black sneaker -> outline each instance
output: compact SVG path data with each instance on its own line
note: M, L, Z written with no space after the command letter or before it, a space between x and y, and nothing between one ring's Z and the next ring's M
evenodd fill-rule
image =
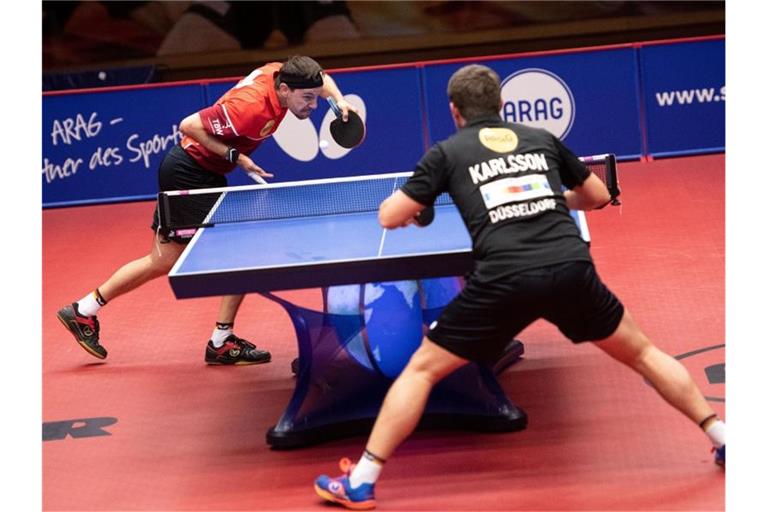
M208 364L221 365L246 365L266 363L271 360L271 354L267 351L258 349L255 345L232 334L230 334L225 340L224 344L218 348L214 346L212 340L209 340L206 348L205 361Z
M105 359L107 356L107 351L103 346L99 344L99 323L96 316L84 316L79 313L77 307L77 302L64 307L58 311L57 317L72 334L80 346L92 355L100 359Z

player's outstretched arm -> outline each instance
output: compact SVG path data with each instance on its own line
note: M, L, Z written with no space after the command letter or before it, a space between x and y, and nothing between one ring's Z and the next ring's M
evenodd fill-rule
M342 119L345 123L348 119L348 112L350 111L358 112L357 108L345 100L343 95L333 79L329 74L323 74L323 86L320 96L325 99L332 97L342 114Z
M181 121L179 128L182 133L190 137L199 143L213 153L224 156L229 147L223 142L210 134L206 131L199 113L195 113L188 116Z
M388 198L381 203L379 210L379 221L382 227L389 229L406 226L414 222L414 218L425 206L412 199L400 190L397 190Z

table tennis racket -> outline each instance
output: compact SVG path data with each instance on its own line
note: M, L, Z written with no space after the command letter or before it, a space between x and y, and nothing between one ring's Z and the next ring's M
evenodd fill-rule
M342 118L342 112L337 105L333 98L329 97L327 100L336 117L330 124L330 129L331 135L336 143L347 149L356 147L363 141L366 132L364 123L358 114L350 109L348 112L348 119L345 123Z
M249 171L246 171L246 173L251 179L260 184L267 184L267 181L257 173Z
M429 206L419 212L414 218L416 224L422 227L426 227L433 222L435 213L433 208L435 207Z

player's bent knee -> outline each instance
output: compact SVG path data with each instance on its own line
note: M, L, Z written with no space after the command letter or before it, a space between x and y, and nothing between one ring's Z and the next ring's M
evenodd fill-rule
M612 335L602 340L596 341L595 345L601 349L613 358L631 367L635 367L642 362L644 356L653 346L649 339L639 328L632 318L628 311L626 311L619 325Z
M168 274L183 251L184 246L177 246L177 244L167 244L158 251L156 248L149 256L151 266L153 271L161 275Z
M418 374L423 378L427 379L434 383L440 380L450 373L469 362L459 357L443 348L425 337L421 345L413 355L405 370Z

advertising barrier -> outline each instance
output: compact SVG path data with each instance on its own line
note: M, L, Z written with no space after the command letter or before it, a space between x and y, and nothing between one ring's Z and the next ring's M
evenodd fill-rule
M649 156L662 156L725 151L725 39L677 43L651 44L640 48L641 73L643 77L645 110L647 122L648 152Z
M183 118L205 106L202 88L198 85L183 85L44 96L42 128L43 144L43 206L55 206L120 201L153 197L157 192L157 168L164 153L182 138L177 126Z
M577 154L584 155L612 152L624 158L640 158L642 150L639 117L639 94L635 49L628 47L616 49L559 55L545 55L532 57L479 60L472 61L489 66L497 72L501 80L502 105L501 114L504 120L546 129L560 138ZM435 142L450 136L456 131L447 106L447 84L452 74L468 62L454 62L424 66L425 90L430 141Z
M725 151L725 36L518 55L511 55L360 69L329 70L349 101L357 107L366 124L367 136L359 147L349 150L337 145L330 136L329 126L334 114L323 100L310 118L301 122L289 113L277 131L258 148L253 156L256 163L274 175L273 182L410 171L430 144L450 136L455 130L449 113L446 90L449 77L458 68L473 61L493 68L502 79L502 118L547 129L565 141L578 155L614 153L621 159ZM151 199L157 194L157 168L164 153L182 138L177 126L184 117L214 103L237 79L233 79L43 94L42 204L46 207ZM228 175L229 185L252 184L246 173L236 171Z

